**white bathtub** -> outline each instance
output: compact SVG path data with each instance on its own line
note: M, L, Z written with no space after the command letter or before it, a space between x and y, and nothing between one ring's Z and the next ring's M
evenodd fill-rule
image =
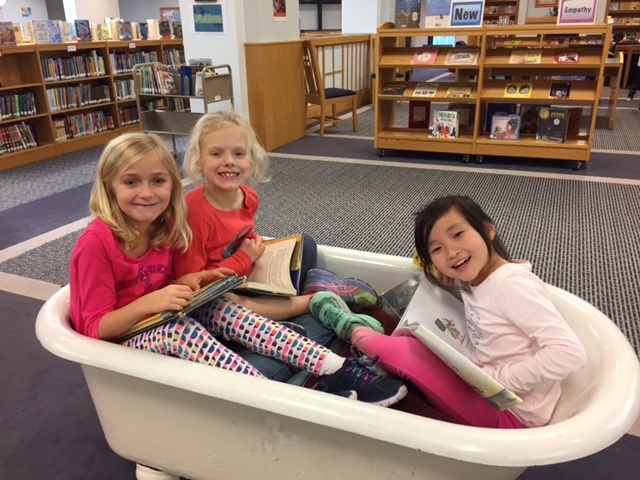
M550 426L523 430L499 430L460 426L349 400L303 388L255 378L84 337L70 329L68 304L69 290L66 286L45 303L37 318L36 333L43 346L56 355L81 364L108 443L123 458L161 470L154 478L177 478L172 475L204 480L367 478L374 479L449 479L502 480L517 478L527 467L568 461L592 454L615 442L631 427L640 412L640 367L637 356L618 328L593 306L566 292L550 286L553 301L584 343L590 358L586 367L563 382L563 396ZM410 259L320 246L319 264L341 276L355 276L368 280L381 292L416 273ZM152 478L139 469L138 478Z

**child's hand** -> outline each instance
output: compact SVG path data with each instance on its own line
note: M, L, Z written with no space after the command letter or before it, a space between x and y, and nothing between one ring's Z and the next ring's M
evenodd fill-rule
M190 286L184 285L172 284L139 298L139 302L143 302L143 308L151 314L158 313L166 310L181 311L193 298L193 292Z
M262 237L257 237L255 238L247 238L243 239L240 245L239 250L243 251L250 257L252 264L261 256L264 251L265 247Z
M189 286L193 292L215 281L236 273L232 270L227 268L217 268L217 269L201 271L185 275L175 280L174 284Z

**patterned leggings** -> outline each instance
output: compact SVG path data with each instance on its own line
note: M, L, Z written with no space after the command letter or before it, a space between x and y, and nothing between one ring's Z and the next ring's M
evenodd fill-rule
M330 350L276 322L263 317L225 298L219 298L193 311L190 317L183 317L142 333L122 342L122 345L180 358L254 376L263 376L250 364L223 345L215 337L216 333L227 340L234 341L255 352L284 362L314 374L318 373L324 359Z

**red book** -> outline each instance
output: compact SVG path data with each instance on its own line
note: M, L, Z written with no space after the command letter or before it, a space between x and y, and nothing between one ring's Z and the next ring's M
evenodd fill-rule
M413 101L413 100L409 102L409 113L408 128L415 128L428 129L430 122L430 101Z
M435 64L439 48L437 47L419 47L415 52L412 59L411 64L414 65L430 65Z

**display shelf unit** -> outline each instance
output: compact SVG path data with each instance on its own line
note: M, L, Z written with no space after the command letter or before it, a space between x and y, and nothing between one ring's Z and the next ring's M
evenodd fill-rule
M172 135L173 143L173 153L176 154L175 135L189 135L192 129L202 114L191 110L191 101L201 102L207 112L210 105L228 100L233 108L233 85L232 74L230 65L223 65L207 66L201 69L202 83L202 95L167 94L152 85L145 85L143 79L143 70L162 68L162 64L151 62L135 65L133 73L137 108L141 130L147 132ZM173 80L178 92L182 91L180 75L173 75ZM196 82L193 78L194 89Z
M106 143L123 132L140 129L139 124L123 122L121 112L126 111L137 113L135 98L131 96L133 77L131 71L116 73L111 61L111 53L138 59L133 54L140 52L155 52L159 61L165 61L164 49L183 50L180 38L172 40L83 42L63 44L0 46L0 96L7 110L7 102L16 99L16 111L6 110L0 117L0 170L6 169ZM94 71L101 60L105 72ZM24 134L26 125L33 138L28 139ZM19 106L24 96L29 98L28 103ZM67 138L73 128L75 137ZM129 95L120 95L127 90L127 83ZM74 131L79 125L82 131ZM31 146L36 141L38 146Z
M383 157L385 149L432 151L461 154L463 161L469 161L472 155L479 164L485 155L564 159L575 162L572 167L579 168L581 162L589 161L599 102L602 90L612 28L610 24L567 26L549 25L485 26L473 29L456 29L457 35L479 37L480 50L475 81L439 83L436 97L412 97L414 82L409 82L402 97L381 95L381 88L388 83L394 83L392 76L393 68L410 65L414 49L397 48L392 45L399 36L424 37L428 33L422 29L396 29L389 23L378 28L377 75L382 79L378 87L378 107L376 113L375 146ZM485 130L488 103L515 104L543 104L563 107L584 106L589 113L588 128L579 134L568 137L564 143L555 143L536 139L535 134L521 134L518 140L494 140ZM433 103L468 104L476 113L468 131L460 131L458 138L432 138L429 130L395 125L396 100L427 100ZM508 82L524 82L532 84L531 96L527 98L505 97L505 88ZM540 51L539 63L510 63L511 55L516 49ZM553 98L549 95L551 83L570 83L570 94L568 98ZM451 86L466 86L471 88L471 94L465 98L448 98L443 93ZM556 53L578 52L578 63L555 63ZM434 64L417 66L421 68L452 68L443 62L447 50L439 51ZM429 28L428 36L444 34Z
M484 25L513 25L517 23L519 6L519 0L485 0L484 6L483 21Z
M640 40L640 1L617 1L607 0L607 11L606 16L610 16L613 21L613 32L621 31L627 33L633 34L636 40Z

